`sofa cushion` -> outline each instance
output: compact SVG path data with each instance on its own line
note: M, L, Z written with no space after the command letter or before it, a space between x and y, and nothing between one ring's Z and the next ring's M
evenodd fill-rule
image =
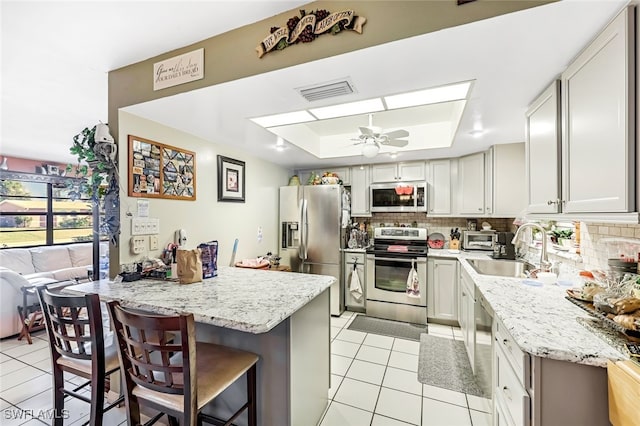
M43 272L56 270L66 268L71 268L72 266L69 254L69 249L65 246L50 246L46 247L38 247L30 249L34 267L36 272Z
M59 281L68 280L72 280L78 278L82 280L86 280L88 276L88 269L91 266L83 266L79 267L66 268L52 271L51 272L55 279Z
M30 249L4 249L0 251L0 265L21 274L27 274L36 272L33 263Z
M39 279L44 278L48 279L52 279L54 278L53 273L49 272L37 272L39 273L27 274L23 274L24 278L25 278L30 282L34 282Z
M77 267L79 266L92 265L93 261L93 252L92 243L84 243L82 244L75 244L68 246L69 254L72 266Z

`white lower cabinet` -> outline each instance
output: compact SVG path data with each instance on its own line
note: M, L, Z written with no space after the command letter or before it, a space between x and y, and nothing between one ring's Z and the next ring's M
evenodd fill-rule
M495 384L494 397L502 402L505 409L504 417L509 417L515 425L522 426L526 426L530 425L530 400L529 395L523 386L518 377L512 368L501 346L497 343L495 353Z
M360 253L360 252L344 251L344 266L343 270L345 287L345 307L349 310L361 312L365 312L366 288L366 269L365 264L366 256L364 252ZM354 270L357 270L357 273L363 294L359 300L350 290L350 286L353 276Z
M540 426L553 425L608 425L607 372L605 368L531 355L520 348L499 319L494 317L494 363L493 367L494 381L494 425Z
M471 366L474 368L475 364L475 326L474 322L475 308L475 284L469 275L465 272L463 268L460 268L459 299L458 303L459 309L459 313L458 318L464 343Z
M428 318L453 323L458 322L458 263L457 259L445 259L429 258L427 265L427 275L428 295L427 308Z

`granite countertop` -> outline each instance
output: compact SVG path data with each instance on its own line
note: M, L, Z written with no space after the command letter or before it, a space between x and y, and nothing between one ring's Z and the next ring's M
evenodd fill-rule
M335 282L335 278L330 276L226 267L219 267L218 276L199 283L181 285L175 282L145 279L133 282L115 282L108 280L102 280L66 287L66 292L98 293L103 301L118 300L125 306L167 315L193 312L195 321L199 322L256 334L267 332L297 311L329 287Z
M470 275L478 288L494 311L494 315L502 322L521 349L534 356L606 368L607 360L627 359L627 356L612 346L609 340L584 325L584 320L592 318L584 311L565 299L567 288L555 285L545 285L541 287L533 287L522 284L522 278L508 278L478 274L465 259L489 258L488 252L469 252L451 253L446 250L439 251L429 250L429 256L433 258L456 258L460 260L461 267Z

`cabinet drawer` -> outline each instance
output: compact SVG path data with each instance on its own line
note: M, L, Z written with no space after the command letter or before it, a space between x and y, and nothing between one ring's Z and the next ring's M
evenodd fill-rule
M640 401L640 367L634 364L630 361L626 361L614 363L609 360L608 365L609 418L609 419L614 426L624 426L637 424L638 418L638 401Z
M506 406L504 401L502 400L501 395L496 392L494 396L494 401L493 426L515 426L512 418L507 414L508 410Z
M496 388L494 392L496 400L500 400L504 402L503 407L508 411L507 416L513 420L513 424L520 426L530 426L530 399L529 395L520 382L518 377L512 368L505 352L501 346L496 346L495 356L496 364L495 380Z
M502 323L497 318L494 322L495 326L495 346L501 348L522 386L528 389L531 387L530 380L530 359L529 355L521 350L515 342Z

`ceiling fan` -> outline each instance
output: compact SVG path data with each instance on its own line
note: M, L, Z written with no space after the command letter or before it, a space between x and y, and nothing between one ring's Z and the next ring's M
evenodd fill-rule
M359 127L360 135L356 138L352 139L358 141L355 145L362 144L362 155L369 158L375 157L378 153L381 145L386 145L398 147L403 147L407 145L409 141L401 139L409 136L409 132L403 129L400 129L388 132L383 132L381 127L373 126L373 114L369 114L369 125Z

